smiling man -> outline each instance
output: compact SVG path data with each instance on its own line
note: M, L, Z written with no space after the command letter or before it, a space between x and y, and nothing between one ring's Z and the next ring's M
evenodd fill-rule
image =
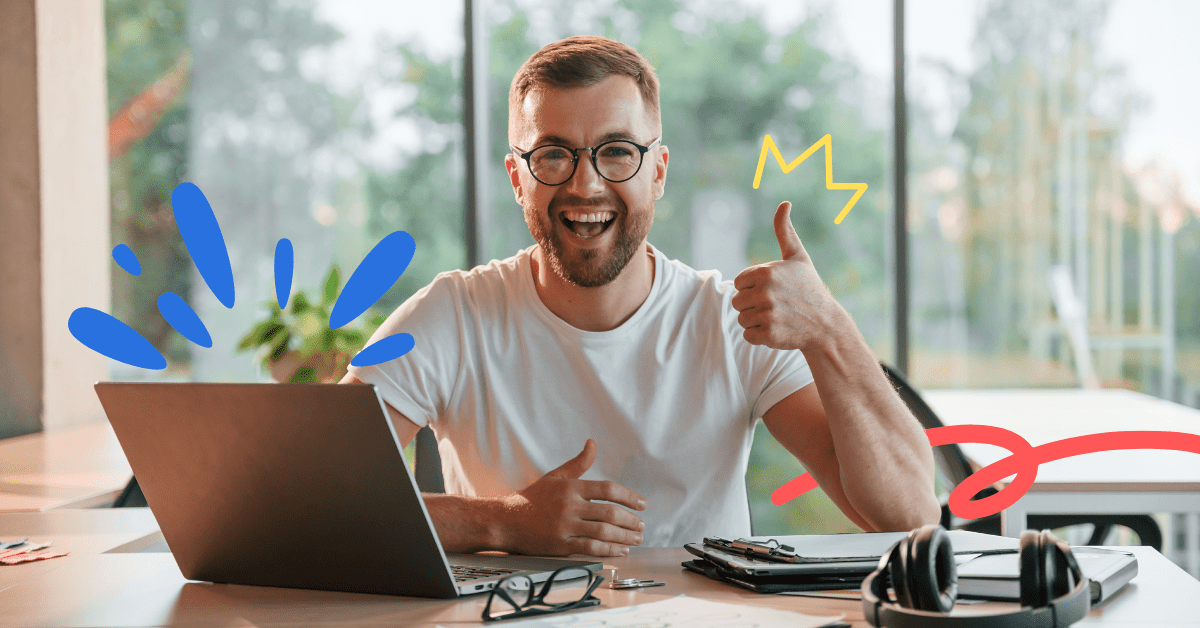
M510 87L507 172L536 245L473 270L444 272L390 315L375 337L408 331L417 339L417 348L401 358L372 367L352 368L343 382L370 382L379 388L401 441L407 444L425 423L437 434L448 494L425 496L430 515L448 552L495 550L544 555L623 555L631 545L677 546L714 535L736 538L751 533L744 476L755 423L761 418L774 437L800 460L844 513L865 530L905 530L938 520L931 449L920 427L887 382L850 317L825 288L790 223L790 203L780 204L774 221L783 259L747 269L731 282L670 259L647 242L657 199L663 195L670 154L661 137L657 78L649 64L634 49L603 37L573 37L546 46L524 63Z

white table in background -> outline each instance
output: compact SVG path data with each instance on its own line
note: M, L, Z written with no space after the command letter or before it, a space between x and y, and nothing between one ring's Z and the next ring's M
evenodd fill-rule
M1010 536L1019 536L1029 514L1109 513L1114 514L1163 513L1186 513L1187 571L1200 578L1200 454L1157 450L1124 450L1092 453L1042 464L1031 491L1002 514L1002 529ZM1200 410L1128 390L1035 389L995 390L922 390L922 395L946 425L979 424L1004 428L1018 434L1034 446L1076 436L1117 431L1164 431L1200 434ZM992 445L962 444L965 453L983 466L1008 456L1008 451ZM1173 540L1170 528L1164 529L1165 551Z

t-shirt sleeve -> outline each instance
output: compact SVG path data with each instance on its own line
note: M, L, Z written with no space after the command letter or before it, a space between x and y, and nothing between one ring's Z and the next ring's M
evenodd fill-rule
M729 281L724 296L724 330L735 355L747 400L750 405L750 418L755 419L759 418L778 402L814 381L810 368L802 352L798 350L781 350L748 343L743 336L744 328L737 322L738 312L732 307L732 296L737 292Z
M385 402L417 425L423 426L434 420L448 405L458 378L463 350L462 307L457 295L460 279L444 272L407 300L389 316L368 341L368 345L382 338L398 333L410 333L414 338L414 347L407 354L383 363L362 367L351 366L348 371L362 381L375 385Z

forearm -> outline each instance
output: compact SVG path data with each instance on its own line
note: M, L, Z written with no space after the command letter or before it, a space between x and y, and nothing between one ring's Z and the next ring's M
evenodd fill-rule
M438 494L422 494L426 507L445 551L449 553L471 553L488 550L506 550L505 536L502 527L502 514L505 508L502 498L493 498Z
M813 374L828 421L834 449L837 454L840 488L856 512L876 530L906 530L937 521L941 512L934 493L934 462L931 448L922 428L889 384L876 360L847 313L839 307L833 317L843 319L828 328L833 330L803 351Z

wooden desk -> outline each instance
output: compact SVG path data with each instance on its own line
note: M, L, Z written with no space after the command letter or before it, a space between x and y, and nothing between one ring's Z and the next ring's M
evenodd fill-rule
M312 626L478 626L486 595L455 600L438 600L189 582L183 579L169 553L106 554L104 548L128 543L155 529L153 518L146 509L122 509L0 514L0 537L53 537L56 546L73 550L71 556L0 569L0 623L7 626L70 627L149 626L293 627ZM656 579L668 583L665 587L629 591L597 590L605 608L644 603L682 594L724 602L760 605L818 615L844 615L856 626L868 626L862 619L861 602L785 596L765 596L727 586L685 571L678 564L691 556L680 548L633 549L629 557L605 561L622 575ZM1135 547L1141 572L1127 588L1084 620L1079 626L1195 626L1195 602L1200 599L1200 584L1149 547ZM989 604L965 607L963 613L1011 608L1015 605Z
M1002 516L1005 531L1015 537L1026 528L1027 514L1118 513L1148 513L1169 512L1188 513L1187 538L1187 566L1190 573L1200 577L1200 455L1184 452L1149 450L1128 450L1092 453L1042 464L1031 490ZM1126 390L929 390L921 394L946 425L979 424L1002 427L1019 435L1035 446L1069 437L1115 431L1166 431L1200 434L1200 410ZM963 451L981 465L987 465L1009 455L1005 449L989 445L962 444ZM1164 538L1171 544L1173 534L1164 529Z
M58 508L85 508L113 502L133 474L107 420L59 431L33 434L0 440L0 512L40 511Z

